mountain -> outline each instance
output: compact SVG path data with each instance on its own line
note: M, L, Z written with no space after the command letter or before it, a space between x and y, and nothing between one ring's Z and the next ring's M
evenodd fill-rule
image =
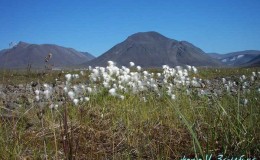
M224 54L214 53L209 53L207 54L213 58L217 59L221 59L221 58L223 55Z
M97 58L91 54L87 52L79 52L85 55L85 57L86 55L88 59L91 60L95 58Z
M222 54L209 54L210 56L219 60L224 64L228 66L235 67L243 66L247 66L249 67L253 65L255 66L260 65L259 63L260 62L256 60L259 59L260 53L260 51L254 50L244 50L246 51L230 52L232 53Z
M6 49L2 49L4 50L0 50L0 56L6 52L8 50Z
M207 54L205 53L199 48L186 41L179 41L172 39L166 37L156 32L140 32L130 36L124 41L116 45L106 52L97 58L83 64L83 65L88 66L103 66L107 65L107 61L111 60L115 62L120 66L128 66L130 61L133 61L137 65L144 67L160 67L165 64L172 66L182 65L207 66L219 66L220 62L212 58Z
M48 55L49 53L53 54L48 63L48 64L58 68L68 67L72 67L77 65L88 61L93 59L94 57L88 53L83 53L79 52L74 49L70 48L66 48L61 46L50 44L44 44L40 45L36 44L31 44L23 42L19 42L18 44L11 48L0 51L0 68L20 69L24 69L25 68L29 65L33 68L43 69L46 64L45 59Z
M255 59L253 59L243 64L243 66L250 67L260 67L260 55L257 56L253 58Z

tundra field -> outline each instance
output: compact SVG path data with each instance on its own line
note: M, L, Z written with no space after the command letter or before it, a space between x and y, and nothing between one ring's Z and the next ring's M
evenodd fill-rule
M197 68L190 66L176 67L172 68L166 65L159 69L144 69L131 62L128 67L118 67L110 60L107 67L95 67L77 71L14 71L4 70L0 71L0 159L166 159L205 158L211 156L216 158L220 155L226 158L238 157L255 159L260 157L260 68Z

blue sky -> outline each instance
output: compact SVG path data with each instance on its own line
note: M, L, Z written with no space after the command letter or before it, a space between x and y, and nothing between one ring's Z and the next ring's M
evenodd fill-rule
M199 47L206 52L214 52L223 53L251 49L260 50L260 0L162 0L112 0L108 1L102 0L94 0L90 1L86 0L61 0L0 0L0 49L8 48L8 43L23 41L30 43L42 44L49 43L74 48L81 51L87 51L97 56L103 53L116 44L126 39L128 36L137 32L156 31L172 39L188 41Z

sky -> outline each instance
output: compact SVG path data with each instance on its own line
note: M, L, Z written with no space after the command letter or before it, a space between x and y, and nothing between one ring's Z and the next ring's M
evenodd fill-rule
M28 43L41 44L56 44L61 46L73 48L80 51L85 51L97 56L102 54L117 44L123 41L129 36L137 32L156 31L167 37L177 40L184 40L192 43L206 52L226 53L235 51L250 50L260 50L260 0L108 0L61 0L0 0L0 50L8 48L10 42L16 42L23 41Z

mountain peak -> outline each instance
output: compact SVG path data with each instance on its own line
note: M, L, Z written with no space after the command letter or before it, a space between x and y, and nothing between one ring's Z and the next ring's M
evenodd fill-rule
M20 40L16 46L22 47L26 47L31 44L21 41Z
M132 35L127 38L127 40L138 41L153 41L164 40L168 40L170 39L166 37L157 32L153 31L149 31L147 32L139 32Z

